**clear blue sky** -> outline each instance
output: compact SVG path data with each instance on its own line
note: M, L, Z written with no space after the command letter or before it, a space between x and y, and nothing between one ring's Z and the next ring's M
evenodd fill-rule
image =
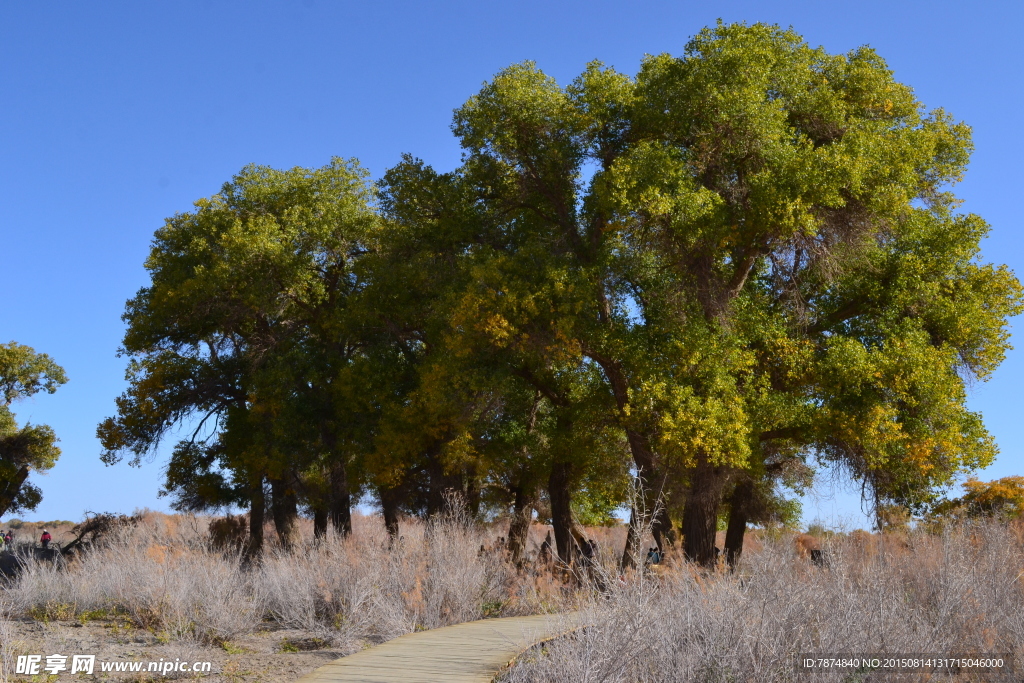
M325 0L126 2L53 1L0 3L0 341L14 340L50 354L67 369L71 381L58 392L16 406L18 418L55 427L65 454L48 476L35 476L45 500L31 519L79 519L84 511L127 511L143 506L164 509L156 496L162 473L162 458L140 469L102 466L94 426L114 411L114 398L124 389L124 360L114 356L124 330L120 318L126 300L147 282L143 265L152 235L166 217L213 193L246 163L283 167L324 165L331 156L358 157L376 177L408 151L445 170L457 164L460 152L449 130L451 112L502 67L529 58L564 84L595 58L634 74L644 53L680 53L689 36L717 20L790 24L811 43L839 53L869 43L929 107L942 107L974 127L976 150L968 177L956 192L994 227L984 246L986 259L1008 264L1024 276L1024 244L1017 216L1024 152L1022 132L1024 53L1020 48L1024 2L861 2L557 2L329 2ZM1023 474L1024 428L1018 396L1024 381L1024 344L1021 340L991 381L972 390L970 405L982 412L1003 453L984 478ZM833 501L806 504L805 517L848 517L860 525L855 499L841 494Z

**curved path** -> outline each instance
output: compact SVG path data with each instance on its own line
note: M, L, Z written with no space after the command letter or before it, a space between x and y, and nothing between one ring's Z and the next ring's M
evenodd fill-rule
M486 683L491 681L497 672L517 655L534 644L559 633L558 624L565 623L566 614L488 619L404 635L375 647L352 654L321 667L299 679L303 683Z

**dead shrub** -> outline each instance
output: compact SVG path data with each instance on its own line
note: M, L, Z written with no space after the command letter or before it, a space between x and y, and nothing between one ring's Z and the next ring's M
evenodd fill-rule
M587 628L548 644L544 652L511 668L502 679L509 683L631 681L733 681L778 682L795 680L793 664L796 653L1013 653L1018 663L1024 660L1024 547L1014 530L1003 524L987 523L947 530L940 536L916 533L890 535L854 534L826 539L820 546L831 557L828 567L818 567L795 551L793 539L764 540L761 552L744 553L738 573L691 571L684 566L644 582L642 573L610 591L607 598L592 605L578 623ZM815 681L871 680L849 672L833 671L815 674ZM986 674L985 681L1014 681L1017 674ZM937 680L929 674L907 674L899 680Z
M66 568L59 563L27 562L9 591L17 609L26 614L60 604L69 619L78 613L100 610L124 612L137 627L164 632L175 638L193 635L206 639L228 638L253 631L262 618L259 591L253 587L237 559L212 553L197 544L189 544L166 534L166 527L139 524L119 526L103 535L101 545L94 544Z
M325 539L300 543L290 551L271 545L259 563L244 563L235 543L243 526L242 516L220 521L143 512L127 520L94 516L83 525L81 550L70 563L27 561L7 592L16 613L59 623L97 614L115 615L172 642L221 642L265 628L288 627L306 632L303 642L322 642L355 649L363 641L380 642L409 632L486 617L529 613L569 605L565 587L546 572L516 573L501 550L479 554L481 544L491 548L500 532L449 515L430 521L404 520L401 538L391 541L379 518L356 516L354 533L346 539L329 532Z

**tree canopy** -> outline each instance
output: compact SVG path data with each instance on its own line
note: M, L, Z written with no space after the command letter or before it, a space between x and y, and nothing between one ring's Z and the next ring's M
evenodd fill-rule
M1024 476L1009 476L1000 479L984 482L972 477L962 484L966 494L959 498L940 500L932 506L926 519L933 522L944 520L986 517L1020 518L1024 511Z
M41 392L52 393L67 380L64 370L45 354L37 354L33 348L13 342L0 345L0 515L34 509L42 500L41 490L27 479L32 472L46 472L54 466L60 455L60 450L56 445L58 440L52 428L46 425L26 424L19 427L10 406L15 402Z
M127 307L130 388L100 431L107 461L150 451L170 426L198 417L200 427L174 451L166 487L185 507L241 501L259 517L266 485L282 538L300 502L320 519L369 487L394 531L399 511L432 515L448 491L459 491L471 512L509 509L521 528L534 508L553 520L559 555L570 560L580 540L579 519L601 517L625 501L630 475L640 481L645 499L634 511L624 564L635 562L639 529L650 521L658 543L673 543L678 528L689 558L712 563L719 508L729 510L731 553L748 522L781 512L777 488L807 486L815 464L839 467L861 481L874 504L923 508L957 475L989 464L997 450L979 415L966 409L965 382L989 378L1009 347L1006 320L1022 310L1022 288L1008 268L981 263L978 246L989 228L979 216L959 213L952 186L963 177L971 150L970 129L941 110L928 111L869 47L834 56L776 25L719 24L694 36L681 56L648 56L633 78L596 62L564 87L528 61L502 70L454 113L453 131L465 150L462 165L445 174L408 155L371 188L355 161L284 172L249 166L216 196L167 221L147 263L153 281Z

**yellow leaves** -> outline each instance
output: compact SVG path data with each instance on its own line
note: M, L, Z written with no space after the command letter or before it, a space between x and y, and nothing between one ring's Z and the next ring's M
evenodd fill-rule
M475 459L479 454L474 444L474 439L472 434L468 429L462 428L457 432L455 436L446 441L441 452L441 461L449 466L469 462Z
M494 313L481 321L478 327L484 334L488 335L495 344L500 347L504 347L512 336L514 331L512 325L501 314Z
M911 441L907 446L905 452L905 463L910 465L917 469L920 474L925 476L936 468L932 458L937 449L937 444L936 439L926 437L921 439Z
M1012 518L1020 517L1024 512L1024 476L1011 476L988 482L984 482L972 477L963 484L966 493L962 498L942 501L934 507L934 513L943 516L959 516L965 513L969 516L996 515Z
M654 420L655 432L659 435L658 450L678 465L684 467L693 466L701 456L718 465L743 466L749 456L749 442L750 420L745 410L743 397L725 387L718 387L719 391L713 396L698 395L691 386L661 381L653 381L642 384L631 392L633 398L627 408L622 411L629 422L648 425Z
M582 357L582 349L580 340L571 336L563 329L559 327L555 329L554 334L555 343L545 347L545 353L556 362L564 362L578 360Z

